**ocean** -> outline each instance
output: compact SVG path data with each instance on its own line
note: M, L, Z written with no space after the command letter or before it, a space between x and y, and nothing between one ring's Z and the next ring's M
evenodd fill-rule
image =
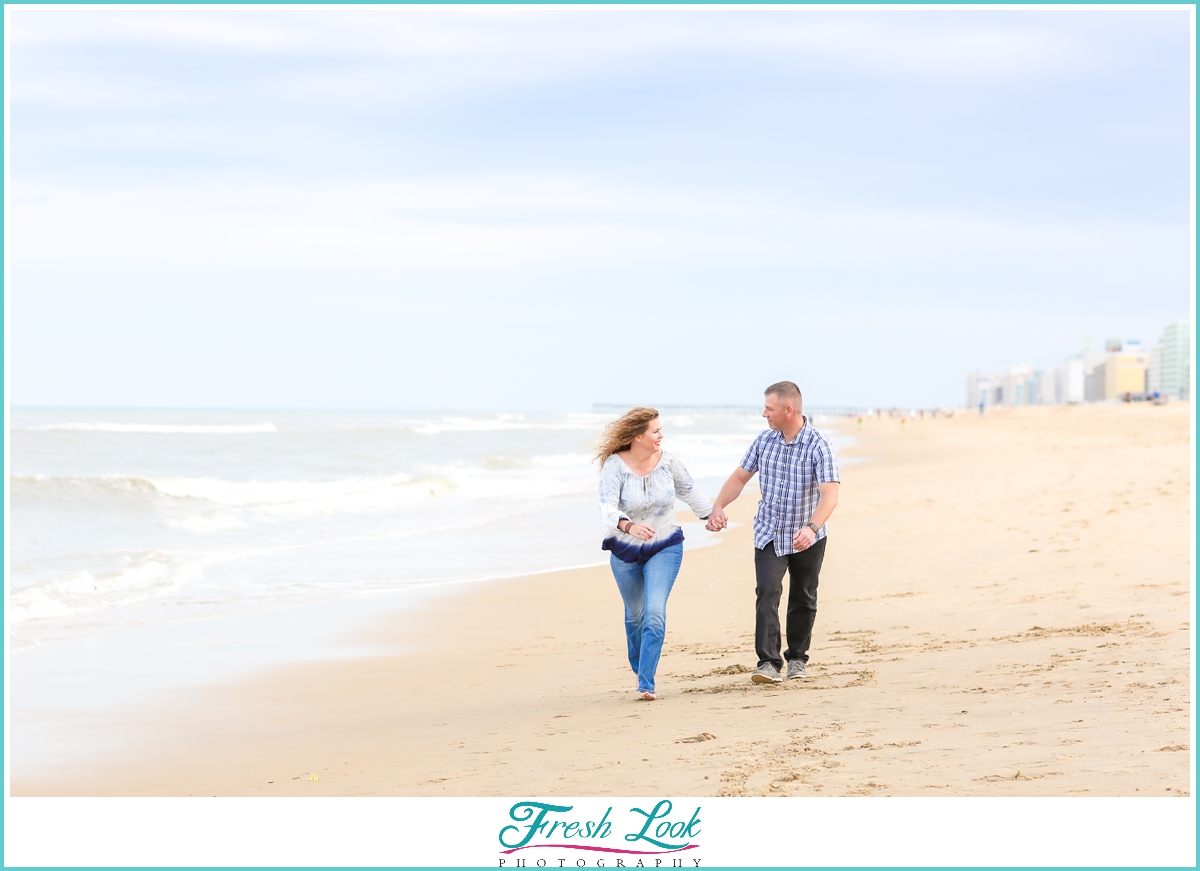
M405 601L470 582L606 562L596 498L598 474L591 447L612 413L515 414L375 412L68 410L14 409L10 419L10 488L7 644L14 709L86 707L183 684L224 679L259 665L299 658L361 653L364 649L334 643L361 616L400 609ZM753 413L664 414L665 448L678 455L711 498L764 423ZM687 548L718 543L721 537L692 522L684 527Z

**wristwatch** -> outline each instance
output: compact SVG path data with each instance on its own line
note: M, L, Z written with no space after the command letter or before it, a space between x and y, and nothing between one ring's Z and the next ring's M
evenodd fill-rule
M814 535L819 535L820 528L815 523L809 522L805 524L806 527L811 529L814 533Z

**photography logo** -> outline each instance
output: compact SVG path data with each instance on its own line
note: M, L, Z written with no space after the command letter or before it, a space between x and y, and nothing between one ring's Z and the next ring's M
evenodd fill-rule
M626 814L615 814L611 805L601 814L582 819L575 807L536 801L524 801L514 804L507 813L512 822L499 830L500 853L499 868L527 868L604 867L621 868L700 867L700 860L690 857L686 867L680 854L700 847L693 839L700 833L700 806L689 812L677 813L671 801L663 798L650 809L631 807ZM528 857L512 855L529 850L538 851Z

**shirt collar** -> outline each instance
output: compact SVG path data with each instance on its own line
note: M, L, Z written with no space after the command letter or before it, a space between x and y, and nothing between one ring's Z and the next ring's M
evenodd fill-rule
M790 442L786 441L784 435L781 431L775 431L780 442L785 445L797 445L807 440L811 428L807 416L802 415L804 423L794 440Z

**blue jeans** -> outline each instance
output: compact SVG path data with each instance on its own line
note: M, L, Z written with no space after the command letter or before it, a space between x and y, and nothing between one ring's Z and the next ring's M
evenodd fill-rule
M610 557L611 567L624 604L629 663L637 676L639 692L655 692L654 679L664 640L666 603L682 562L683 546L679 544L666 548L653 556L643 565L625 562L614 556Z

